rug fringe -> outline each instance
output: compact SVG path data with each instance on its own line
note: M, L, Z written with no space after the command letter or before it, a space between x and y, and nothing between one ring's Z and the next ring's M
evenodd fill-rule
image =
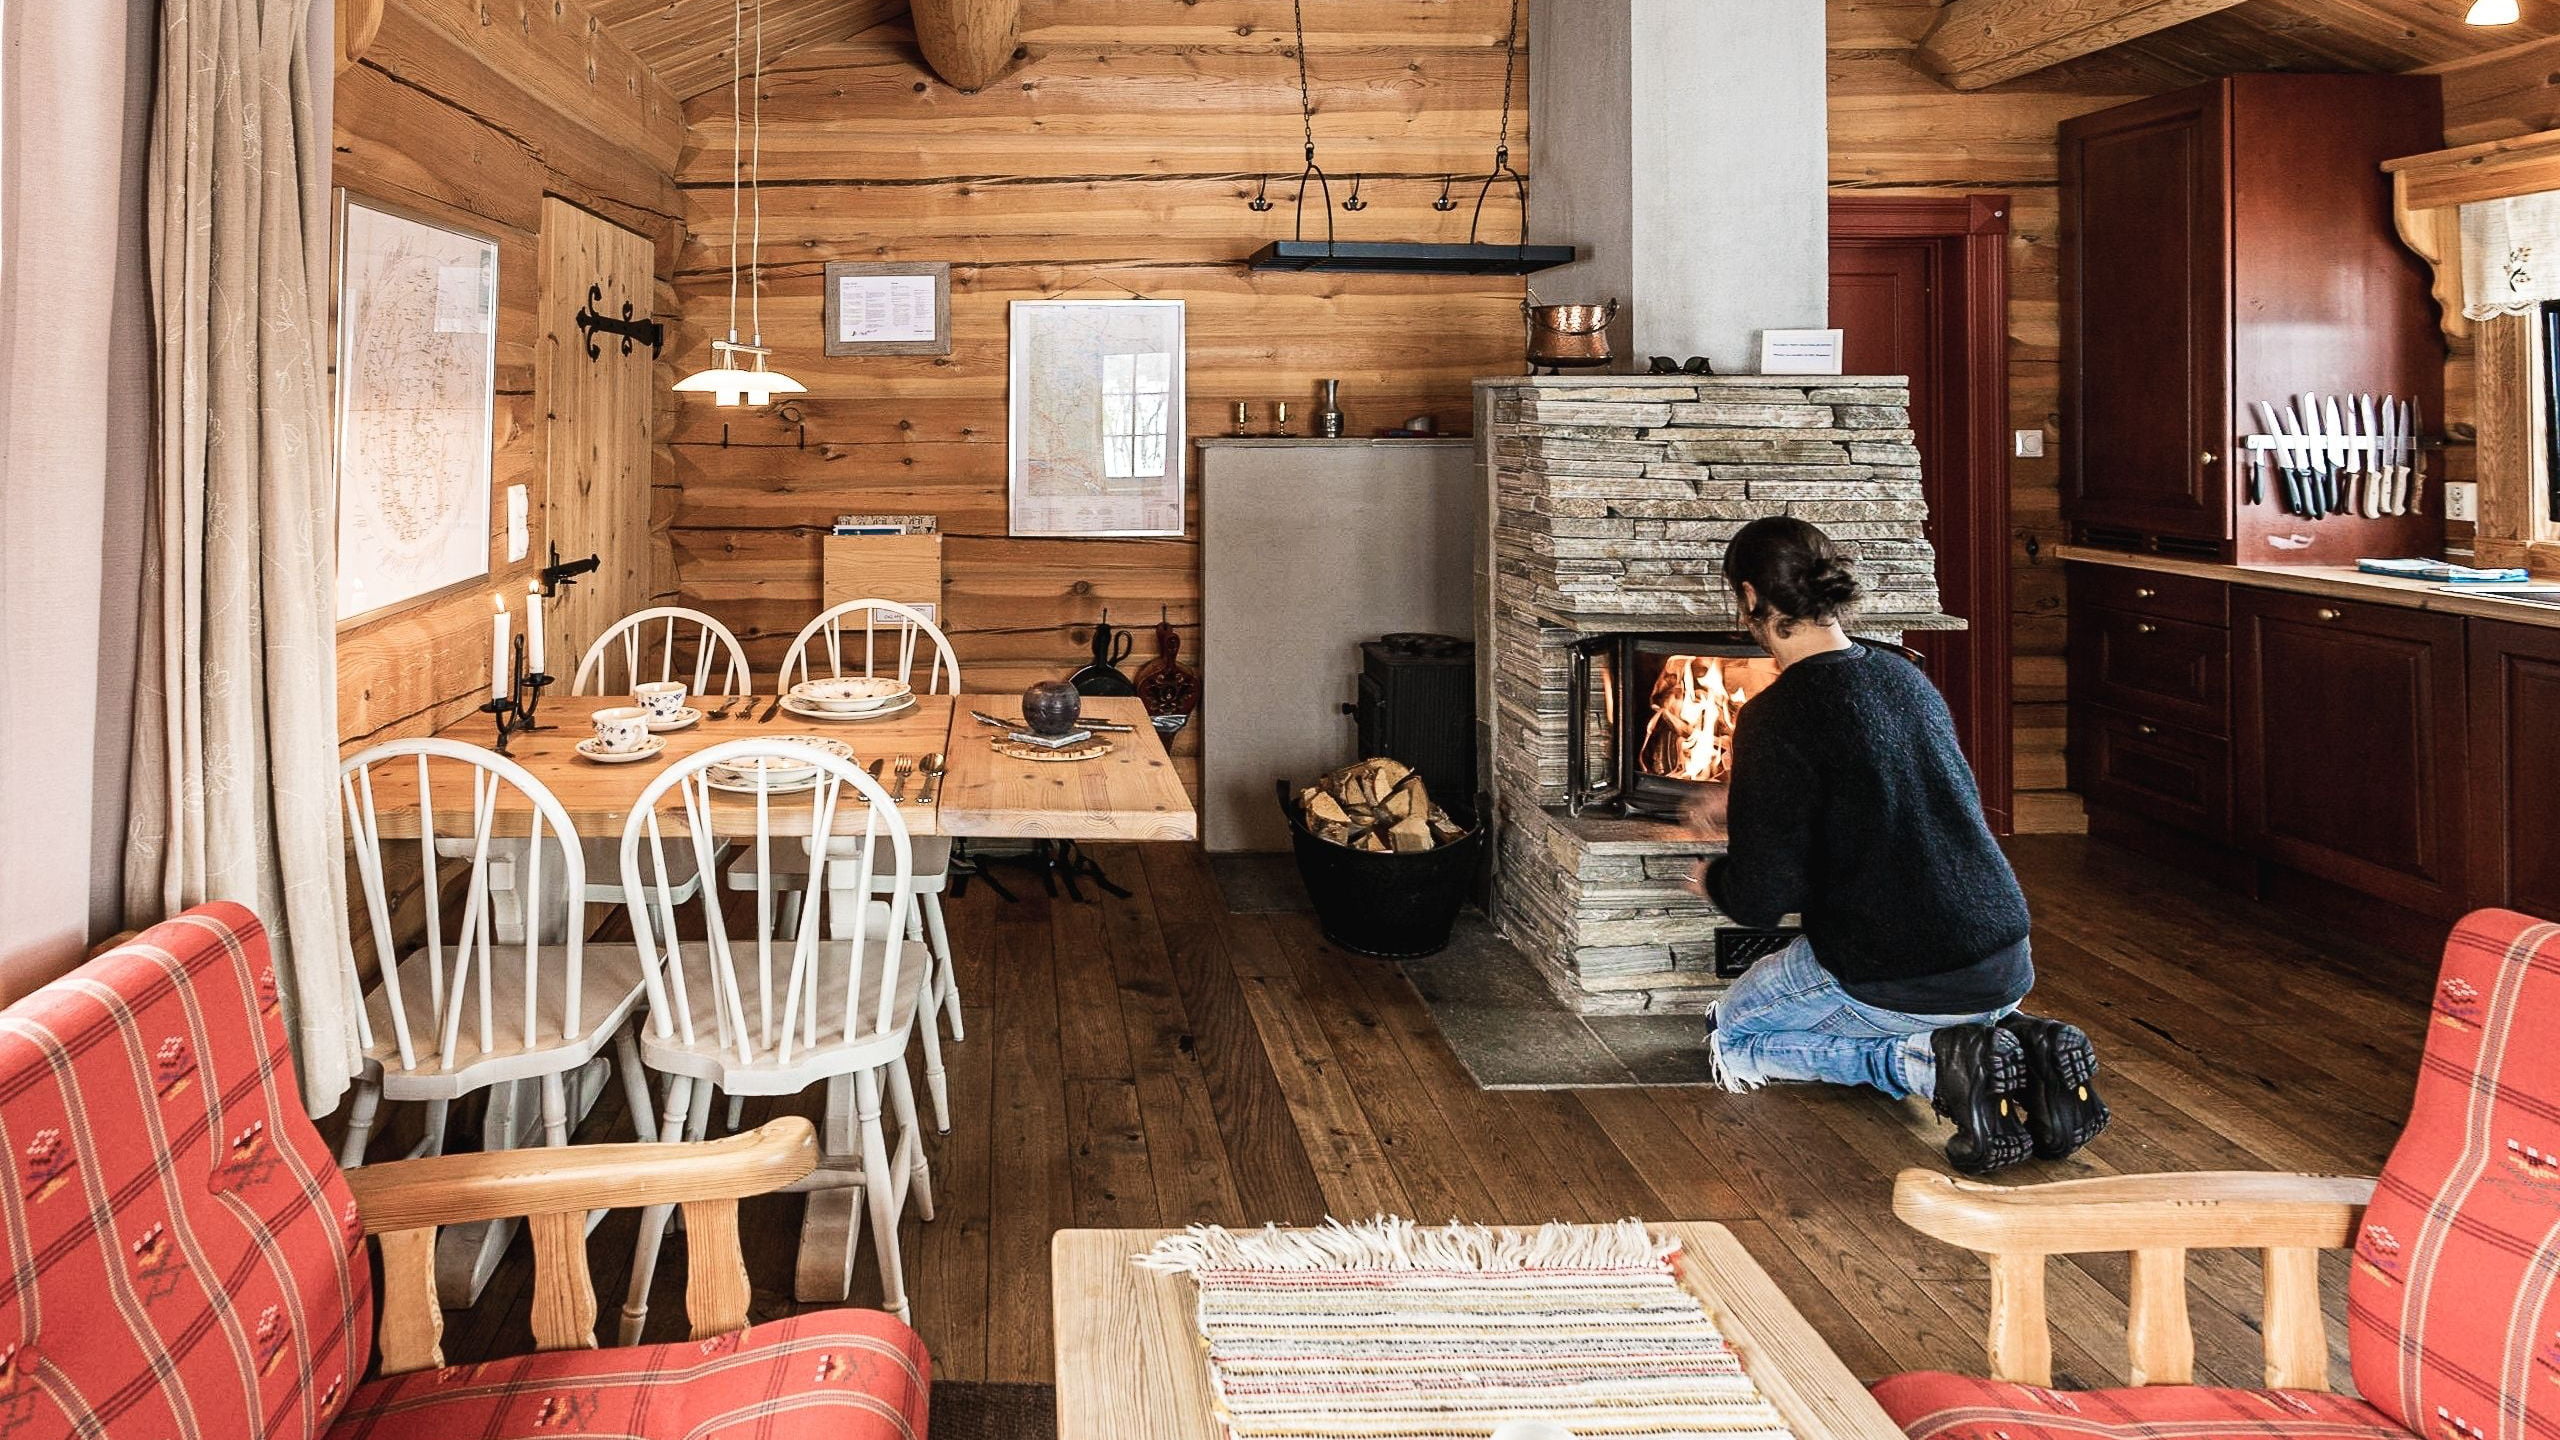
M1181 1235L1168 1236L1134 1263L1164 1273L1194 1273L1205 1270L1322 1271L1395 1270L1515 1271L1537 1269L1651 1268L1665 1261L1679 1250L1678 1240L1653 1234L1640 1220L1629 1219L1602 1226L1551 1222L1532 1230L1457 1224L1429 1228L1398 1216L1382 1215L1352 1226L1329 1218L1322 1227L1291 1228L1269 1225L1257 1232L1235 1232L1221 1226L1194 1225Z

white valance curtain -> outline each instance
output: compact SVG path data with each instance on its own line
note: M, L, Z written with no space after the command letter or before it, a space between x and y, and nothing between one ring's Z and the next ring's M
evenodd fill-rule
M2473 320L2531 313L2547 301L2560 300L2560 192L2544 192L2466 204L2460 207L2465 293L2464 315Z
M337 773L334 642L334 490L327 390L331 6L307 0L161 0L161 49L151 157L151 265L158 352L159 451L148 518L126 901L135 924L210 898L248 903L266 923L308 1106L333 1109L359 1062L351 1025L358 1000L341 956L346 922Z

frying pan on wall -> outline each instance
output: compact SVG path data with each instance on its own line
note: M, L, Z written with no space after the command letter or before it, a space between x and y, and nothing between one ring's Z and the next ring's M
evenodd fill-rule
M1118 666L1133 650L1134 638L1128 631L1113 628L1105 608L1101 621L1093 627L1091 643L1091 663L1073 673L1067 682L1086 696L1129 696L1137 693L1134 683Z

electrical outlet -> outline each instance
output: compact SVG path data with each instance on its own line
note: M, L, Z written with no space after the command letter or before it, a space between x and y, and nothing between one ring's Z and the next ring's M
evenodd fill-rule
M527 487L521 484L508 486L506 494L507 558L509 563L523 561L529 553L529 499Z
M2452 482L2445 485L2446 516L2448 520L2469 522L2476 521L2476 484L2471 482Z
M2019 458L2041 458L2045 453L2045 436L2041 429L2022 429L2014 432L2014 455Z

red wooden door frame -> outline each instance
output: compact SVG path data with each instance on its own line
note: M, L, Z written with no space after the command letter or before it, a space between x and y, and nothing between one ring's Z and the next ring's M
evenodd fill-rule
M1964 677L1970 733L1964 737L1975 766L1986 814L1996 834L2013 831L2012 722L2009 553L2010 524L2007 243L2010 205L2007 195L1940 196L1835 195L1830 202L1830 234L1836 239L1921 240L1937 242L1943 255L1939 274L1949 283L1931 308L1939 337L1947 451L1967 483L1939 488L1958 499L1957 513L1937 512L1941 580L1950 609L1968 616L1974 639Z

